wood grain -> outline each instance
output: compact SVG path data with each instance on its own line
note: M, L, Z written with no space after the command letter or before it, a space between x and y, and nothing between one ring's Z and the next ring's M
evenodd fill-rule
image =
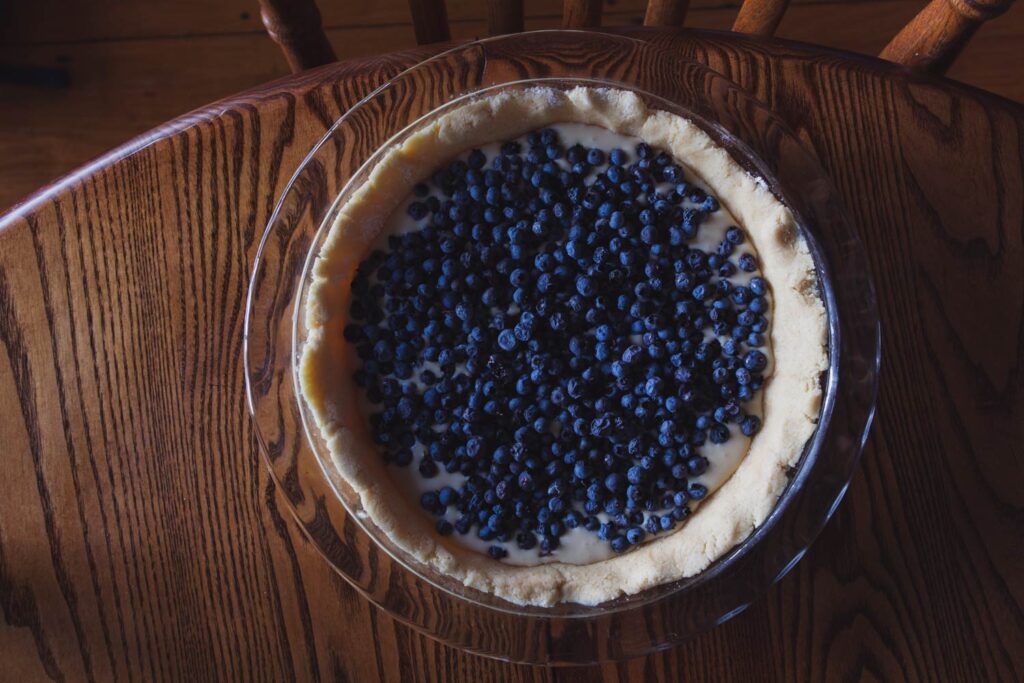
M713 67L767 101L822 158L862 233L881 296L885 367L876 426L847 498L806 558L763 600L720 628L667 653L592 669L550 670L502 664L448 650L377 612L327 568L296 527L261 463L243 405L241 357L242 309L256 243L278 194L308 149L342 110L423 53L331 65L197 111L7 217L0 229L0 430L6 469L0 486L0 639L6 674L15 680L682 680L1021 680L1024 676L1024 525L1024 397L1020 362L1024 354L1024 157L1024 110L1019 106L876 62L781 43L682 31L654 38Z

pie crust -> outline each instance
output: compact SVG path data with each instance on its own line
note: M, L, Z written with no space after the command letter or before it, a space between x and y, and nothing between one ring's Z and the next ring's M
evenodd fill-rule
M338 473L356 493L365 512L396 546L438 573L517 604L546 606L565 601L593 605L698 573L750 535L766 519L787 484L787 470L796 463L816 426L822 395L820 378L827 366L827 327L813 260L790 211L697 125L678 115L648 108L635 93L617 89L579 87L567 91L542 86L479 97L442 115L385 152L366 180L343 206L318 255L304 305L307 334L300 361L301 390L327 446ZM352 362L343 337L353 275L393 211L432 170L472 148L517 137L535 129L561 122L581 122L635 137L671 153L689 175L698 177L742 225L758 254L762 273L772 289L772 374L765 381L763 425L736 471L681 527L622 555L583 566L554 562L525 567L504 564L438 535L432 522L415 501L399 494L369 433L357 399Z

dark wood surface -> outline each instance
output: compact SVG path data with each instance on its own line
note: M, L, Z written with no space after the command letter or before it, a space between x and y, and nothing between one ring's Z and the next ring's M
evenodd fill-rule
M133 137L197 107L286 75L287 66L277 45L268 39L251 0L150 0L127 3L123 0L35 0L6 4L6 21L0 21L0 63L60 70L67 75L67 86L0 84L0 212L7 209L43 185ZM873 56L922 8L922 0L793 0L775 36ZM985 23L947 74L952 78L1024 103L1024 49L1024 3L1016 3L1003 17ZM349 59L409 48L415 43L406 0L325 1L320 7L326 31L339 58ZM692 0L685 22L689 28L728 30L737 16L737 0ZM448 0L447 6L454 39L487 35L486 5L475 0ZM604 26L636 26L642 22L646 0L617 0L602 16ZM526 29L559 27L562 14L561 3L525 0Z
M0 640L5 678L13 680L589 680L853 680L1021 680L1024 676L1024 385L1024 107L873 60L768 41L680 30L646 35L719 70L769 103L822 158L861 233L876 277L883 330L883 368L878 419L848 496L806 558L762 600L723 626L666 653L591 669L554 670L504 664L456 652L404 627L369 605L325 565L291 519L260 460L244 404L241 358L242 312L253 255L274 201L310 146L340 113L383 80L426 53L414 52L324 67L239 95L179 119L22 205L0 225L0 447L6 467L0 483Z

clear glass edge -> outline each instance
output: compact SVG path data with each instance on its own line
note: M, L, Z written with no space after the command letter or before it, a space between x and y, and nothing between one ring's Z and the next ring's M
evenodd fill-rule
M595 606L574 605L587 611L580 613L552 613L551 608L521 606L509 603L507 608L478 601L435 582L379 541L377 535L365 527L362 515L350 508L345 497L339 493L327 472L322 472L347 513L381 550L407 570L434 587L455 598L474 606L518 616L545 619L587 619L641 608L679 592L694 588L713 578L752 549L771 529L786 509L785 503L803 487L814 460L807 460L808 455L814 455L825 435L822 425L827 425L834 408L839 381L836 365L838 358L838 322L833 293L826 286L830 333L830 365L819 426L806 445L794 475L766 520L746 539L699 574ZM650 99L665 103L669 109L684 109L688 117L728 138L742 148L747 158L763 168L763 163L746 145L720 126L681 106L630 84L608 79L564 77L516 80L479 88L461 95L424 114L392 136L355 171L339 192L314 238L303 266L292 323L292 381L296 383L296 329L301 311L300 299L309 267L315 261L318 243L326 226L332 223L341 200L356 177L397 140L440 111L492 90L532 84L563 82L589 83L629 89ZM426 64L483 43L504 40L508 36L495 36L454 47L408 68L374 89L337 119L303 159L282 192L268 221L253 263L253 277L259 270L267 240L291 189L306 167L352 112L393 85L394 81ZM260 448L260 455L276 486L281 486L269 457L264 436L257 421L251 382L249 332L253 307L254 288L250 284L244 317L243 350L247 405ZM855 452L848 469L852 474L860 459L875 416L881 355L880 329L876 316L871 394L863 429L854 448ZM763 588L776 583L794 567L833 515L849 486L848 476L827 513L808 536L805 544ZM439 637L417 623L395 614L333 563L311 538L313 545L330 566L365 597L405 623L431 637ZM306 439L322 469L325 465L314 444L309 443L309 425L305 406L299 401ZM869 269L863 277L870 290L867 294L875 311L878 303ZM794 209L801 231L817 249L813 234ZM307 536L308 532L291 500L285 496L287 506ZM748 602L715 621L722 623L749 606ZM533 33L575 33L594 35L588 31L548 30ZM641 44L646 42L631 37L615 36L618 40ZM827 266L827 262L816 253L815 260L817 267ZM492 653L477 652L492 658L513 661ZM644 597L646 592L664 590L662 595ZM665 648L655 645L651 651Z

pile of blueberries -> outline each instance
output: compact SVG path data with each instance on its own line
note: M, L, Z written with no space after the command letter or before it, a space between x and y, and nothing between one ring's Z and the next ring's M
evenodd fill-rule
M350 321L343 332L362 360L354 379L375 406L369 426L387 461L400 468L414 465L427 481L443 470L462 475L459 486L442 486L422 494L421 506L435 516L440 535L476 533L496 560L507 556L506 543L551 554L568 530L582 527L621 552L681 523L708 490L695 479L710 467L701 446L726 442L736 432L754 436L762 422L743 408L761 387L768 359L761 350L768 327L765 281L756 275L757 259L744 248L745 232L734 226L707 252L694 244L704 218L720 209L717 200L685 179L683 169L666 153L639 143L634 154L573 145L565 148L554 129L544 129L503 145L490 160L478 149L434 172L430 183L417 185L407 211L419 229L389 236L387 251L375 250L362 263L353 282Z

